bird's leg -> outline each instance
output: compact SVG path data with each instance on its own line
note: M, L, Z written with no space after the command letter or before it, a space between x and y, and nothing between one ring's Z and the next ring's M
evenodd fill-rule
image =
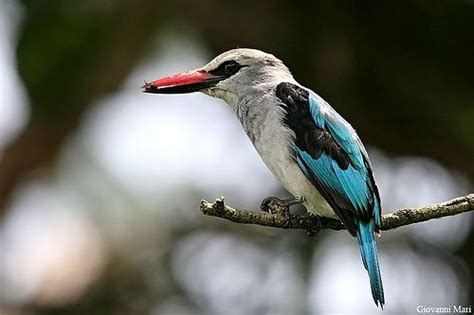
M304 201L300 198L296 197L285 199L280 199L276 197L267 197L261 202L260 209L265 212L272 214L283 214L286 220L284 227L288 226L291 218L290 207L297 204L300 204Z
M286 199L280 199L276 197L267 197L261 202L260 209L265 212L272 213L280 213L279 209L289 210L289 206L290 207L294 205L302 203L303 201L299 198L294 197Z

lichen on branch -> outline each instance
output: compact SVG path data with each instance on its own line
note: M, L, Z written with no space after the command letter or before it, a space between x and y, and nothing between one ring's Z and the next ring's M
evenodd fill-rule
M203 214L222 218L233 222L245 224L254 224L271 227L290 229L305 229L313 235L323 229L340 230L345 229L342 223L338 220L328 218L318 217L310 214L304 215L291 215L289 219L284 215L284 209L280 206L276 204L272 204L268 212L239 210L225 205L223 196L212 203L205 200L201 201L200 209ZM382 218L381 230L384 231L398 228L407 225L459 214L474 210L474 194L465 195L445 202L413 208L407 208L398 210L392 213L383 215Z

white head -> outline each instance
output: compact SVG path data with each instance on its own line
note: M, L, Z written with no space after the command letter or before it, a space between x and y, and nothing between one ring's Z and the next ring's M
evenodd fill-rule
M151 93L161 93L165 94L174 93L187 93L200 91L208 95L221 98L232 106L241 99L249 95L257 95L268 91L282 81L288 81L293 82L294 80L288 68L278 59L274 56L255 49L240 48L227 51L216 57L206 65L198 69L191 71L167 77L145 84L144 88L144 92Z

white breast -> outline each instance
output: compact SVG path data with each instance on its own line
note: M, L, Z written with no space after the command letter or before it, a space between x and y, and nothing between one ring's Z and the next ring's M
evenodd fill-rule
M261 103L247 108L247 112L245 116L240 117L243 126L263 160L270 170L287 190L294 196L303 198L304 204L309 211L313 213L321 216L337 218L334 212L326 201L320 194L317 189L307 178L293 158L290 146L293 141L293 132L282 123L282 118L284 114L284 110L275 103L266 106ZM277 102L277 99L260 99L261 102Z

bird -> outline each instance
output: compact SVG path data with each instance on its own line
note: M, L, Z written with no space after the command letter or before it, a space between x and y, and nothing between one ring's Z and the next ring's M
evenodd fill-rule
M146 83L142 86L144 93L173 94L199 92L224 100L234 112L255 148L269 169L282 185L294 197L284 200L273 197L266 198L262 203L262 209L272 201L284 206L288 215L290 206L300 203L304 205L308 212L317 216L339 219L351 235L357 239L363 264L368 273L372 296L375 304L383 309L385 302L382 280L379 266L377 245L374 234L380 235L381 219L381 202L368 153L353 127L321 97L310 89L298 83L283 62L273 55L256 49L238 48L224 52L202 67L194 70L169 76Z

